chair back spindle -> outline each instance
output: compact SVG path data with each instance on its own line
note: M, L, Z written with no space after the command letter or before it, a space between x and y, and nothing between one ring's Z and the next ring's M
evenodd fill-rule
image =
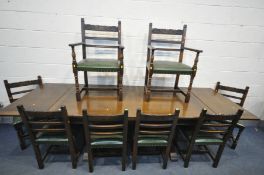
M34 89L24 89L22 90L19 88L24 87L26 88L28 85L28 87L32 85L38 85L41 89L43 86L43 84L41 76L38 76L36 80L23 81L19 82L9 83L8 80L4 80L5 87L9 98L10 103L11 103L17 100L19 98L15 96L22 95L29 92L33 90Z
M232 100L236 101L236 103L242 107L243 106L247 96L249 89L248 85L247 87L246 85L245 89L238 88L227 86L221 85L220 82L217 82L215 89L215 92L218 92L224 96L225 96L232 99Z

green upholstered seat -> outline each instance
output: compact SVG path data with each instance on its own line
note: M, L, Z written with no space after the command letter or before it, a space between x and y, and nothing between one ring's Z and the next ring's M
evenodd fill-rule
M13 117L13 125L20 124L21 123L22 125L22 121L21 117Z
M50 133L49 134L47 133L43 133L45 134L39 133L41 134L38 134L36 141L35 139L36 143L54 144L68 144L68 139L66 134L62 133L58 133L54 134Z
M121 135L108 135L110 136L105 135L101 136L102 135L92 135L91 138L91 146L94 148L100 148L100 147L104 148L121 147L122 147L123 143L123 136Z
M168 136L166 135L139 135L138 138L138 146L149 146L147 147L152 146L167 146L168 142Z
M94 148L101 148L99 147L106 148L121 147L122 147L123 143L123 141L122 140L114 139L99 139L95 140L91 142L91 146Z
M180 74L191 75L193 71L191 67L182 63L169 61L154 61L154 66L153 71L154 73L165 74Z
M223 136L219 136L218 134L214 134L213 136L213 134L205 133L198 133L198 135L195 140L195 143L200 144L218 144L223 143ZM192 136L193 131L194 127L193 129L191 126L185 126L181 127L181 129L186 138L188 138L190 141ZM202 127L205 129L210 129L207 127Z
M77 63L77 70L80 71L85 71L102 72L116 72L120 70L118 62L118 60L110 59L84 59Z
M204 143L205 144L210 144L208 143L213 144L218 144L223 143L223 139L217 138L212 138L200 137L202 138L197 138L195 139L195 143L200 144Z

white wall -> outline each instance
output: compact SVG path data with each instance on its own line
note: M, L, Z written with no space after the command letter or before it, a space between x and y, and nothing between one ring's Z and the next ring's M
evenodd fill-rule
M146 48L148 28L148 23L152 22L154 27L171 28L181 28L183 24L187 24L187 46L203 50L198 65L198 72L194 82L194 87L214 87L216 82L220 81L224 84L239 87L251 86L245 107L264 120L264 20L264 1L260 0L146 0L55 0L0 0L0 100L5 104L9 104L3 83L3 78L12 81L31 79L41 74L45 82L57 82L74 83L71 65L71 52L67 44L80 41L80 18L84 17L90 24L116 25L118 20L122 20L122 28L123 44L125 48L125 66L124 85L143 85L146 56ZM165 78L156 78L155 84L162 84L173 85L174 80L170 75ZM99 79L94 74L90 79L91 83L106 83L102 75ZM187 86L187 79L183 79L181 85Z

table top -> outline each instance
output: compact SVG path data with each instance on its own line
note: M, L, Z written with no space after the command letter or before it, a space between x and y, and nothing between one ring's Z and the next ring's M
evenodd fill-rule
M80 102L77 102L75 96L75 86L72 84L47 84L44 84L43 88L37 88L34 90L11 104L0 110L0 116L18 116L16 106L20 105L24 105L25 108L29 110L42 111L52 111L57 110L62 106L66 106L69 116L76 117L82 117L82 109L87 109L88 113L93 115L100 114L106 115L121 114L125 108L129 110L129 119L133 120L136 116L136 109L141 108L144 113L151 114L172 114L176 108L180 109L180 119L193 119L198 118L200 113L203 108L207 109L209 113L216 114L230 114L234 113L241 108L240 106L220 94L214 92L214 90L209 88L192 88L191 97L189 103L184 103L184 96L181 94L165 93L167 92L159 93L156 92L151 94L151 97L149 102L144 101L143 96L144 90L143 92L144 87L138 86L124 86L123 91L123 100L119 102L115 91L90 91L88 95L84 95ZM241 119L248 120L258 120L258 118L253 114L246 110L245 110Z

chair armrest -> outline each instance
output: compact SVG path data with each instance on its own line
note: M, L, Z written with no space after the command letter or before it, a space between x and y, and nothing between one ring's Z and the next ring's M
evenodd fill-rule
M193 51L198 53L202 53L204 51L200 50L186 47L183 48L186 50Z
M71 47L73 47L78 46L84 44L82 43L73 43L68 45Z
M126 48L122 45L118 45L116 46L120 49L124 49Z
M146 47L150 50L153 50L154 52L155 49L156 48L150 45L149 45Z

